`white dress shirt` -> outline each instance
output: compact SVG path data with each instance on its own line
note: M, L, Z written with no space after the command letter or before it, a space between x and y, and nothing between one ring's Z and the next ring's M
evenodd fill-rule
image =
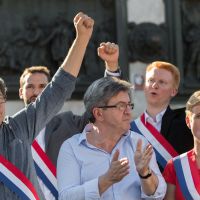
M148 122L160 132L161 130L162 118L166 110L165 108L164 110L157 114L155 118L155 121L147 112L146 110L144 113L145 119L145 123Z

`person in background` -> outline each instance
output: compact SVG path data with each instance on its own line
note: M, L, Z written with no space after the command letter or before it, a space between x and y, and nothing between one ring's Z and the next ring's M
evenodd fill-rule
M130 131L131 111L134 105L130 100L130 90L131 84L115 77L104 77L93 82L87 90L84 96L84 100L85 108L91 123L88 124L82 132L73 136L65 141L61 147L58 158L57 169L57 173L59 196L59 200L74 200L107 199L111 200L118 199L134 200L151 199L163 199L166 191L166 184L159 170L152 147L145 139L144 137L134 132Z
M184 199L191 200L196 200L200 199L200 91L196 91L190 97L186 104L186 124L191 130L194 141L194 146L191 150L176 157L170 160L167 164L163 173L163 175L167 183L167 192L164 200L186 200Z
M6 87L2 79L0 79L0 136L0 160L1 164L0 169L0 199L16 200L23 199L28 199L41 200L45 199L44 195L41 190L37 178L34 163L31 151L31 145L33 141L39 133L39 132L52 118L62 107L66 99L69 99L75 87L76 76L78 75L85 51L93 30L94 21L86 15L82 13L78 13L74 18L74 22L77 33L76 37L64 61L52 80L35 100L23 109L11 117L9 117L4 121L5 114L6 94ZM30 82L31 87L31 80L37 77L33 75L31 79L28 75L27 78L27 82Z

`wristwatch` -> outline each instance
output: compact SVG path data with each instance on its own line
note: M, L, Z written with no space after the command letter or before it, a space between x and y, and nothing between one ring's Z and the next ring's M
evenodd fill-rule
M148 174L144 176L143 176L138 173L140 178L142 179L146 179L149 178L152 174L152 172L150 168L148 168Z

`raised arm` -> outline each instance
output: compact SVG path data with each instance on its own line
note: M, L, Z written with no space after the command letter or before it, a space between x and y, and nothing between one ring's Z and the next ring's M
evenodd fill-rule
M119 52L119 48L117 44L109 42L108 42L101 43L97 50L98 55L105 63L106 69L112 72L117 71L119 67L118 64Z
M65 71L76 77L78 75L83 58L85 53L86 47L89 41L93 31L94 20L83 13L81 12L77 14L74 19L74 25L76 29L76 37L62 65L61 66Z
M76 30L76 37L63 63L54 76L51 81L43 91L37 98L35 102L28 105L25 109L18 113L14 116L14 120L17 125L15 125L14 129L19 127L21 135L18 137L27 137L31 144L33 140L39 132L55 115L62 107L66 99L69 99L75 87L76 78L79 72L85 51L93 30L94 20L82 13L78 13L74 19L74 23ZM28 123L22 123L23 121Z

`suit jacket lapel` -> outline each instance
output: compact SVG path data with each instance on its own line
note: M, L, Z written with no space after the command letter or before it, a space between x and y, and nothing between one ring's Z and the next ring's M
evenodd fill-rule
M163 136L167 136L168 135L168 131L170 127L171 122L174 118L174 114L175 114L172 109L168 106L166 111L163 116L162 120L161 129L161 133Z

